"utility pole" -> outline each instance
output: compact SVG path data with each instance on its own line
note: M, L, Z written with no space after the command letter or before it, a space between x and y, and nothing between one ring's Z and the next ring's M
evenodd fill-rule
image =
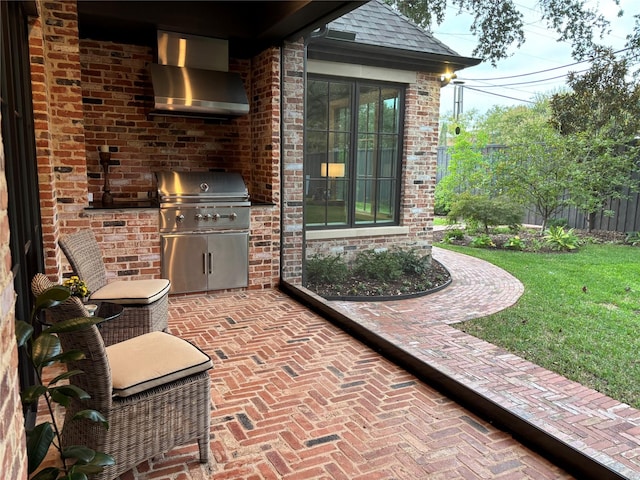
M454 105L453 109L454 113L454 117L456 121L463 112L463 88L464 82L459 80L454 80Z

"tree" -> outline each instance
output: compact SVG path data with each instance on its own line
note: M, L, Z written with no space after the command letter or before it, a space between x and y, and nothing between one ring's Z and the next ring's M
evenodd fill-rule
M567 157L572 160L574 176L571 188L571 202L587 215L589 231L593 228L596 212L605 211L608 200L612 198L624 198L628 192L638 190L638 180L634 173L638 173L638 135L640 131L640 86L630 78L628 59L618 59L610 49L599 51L599 55L595 58L591 69L582 75L570 74L568 80L573 92L554 95L551 101L552 121L563 135Z
M436 211L447 212L451 207L452 203L458 195L465 192L472 193L484 193L488 194L493 175L489 159L481 152L487 143L487 136L484 130L475 128L474 124L478 120L476 112L468 112L450 125L459 133L453 137L453 143L449 149L450 158L448 164L446 173L436 185L435 194Z
M457 7L459 12L465 11L472 12L474 20L469 30L478 37L478 43L472 54L488 61L495 65L498 60L509 57L508 50L511 45L521 46L525 41L524 27L525 23L525 14L521 11L522 6L512 0L490 1L468 0L384 0L421 27L428 29L435 23L440 24L444 19L447 6ZM571 41L573 57L581 61L589 56L597 47L597 40L605 37L609 33L609 22L594 9L586 8L584 0L538 0L537 5L540 11L540 22L558 33L558 41ZM640 24L636 23L635 31L628 36L628 47L635 49L640 48ZM609 0L611 5L619 5L619 0ZM527 11L527 22L531 21L531 13Z
M542 218L543 226L567 203L566 196L574 175L574 164L565 152L566 142L550 121L549 98L540 97L533 106L495 107L484 116L476 118L472 127L465 126L454 140L452 147L448 173L436 186L436 204L440 207L450 207L465 192L493 198L500 197L508 199L513 207L520 205L531 209ZM486 148L489 140L492 144L490 149Z
M542 232L546 229L548 222L568 201L564 198L572 179L572 171L564 153L564 145L558 134L549 129L535 124L536 131L531 130L529 140L524 143L515 144L501 151L497 163L497 182L508 196L533 211L542 218Z

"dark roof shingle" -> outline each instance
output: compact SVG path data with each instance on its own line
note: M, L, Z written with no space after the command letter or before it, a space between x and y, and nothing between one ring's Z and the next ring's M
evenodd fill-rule
M409 19L381 0L372 0L328 24L328 29L356 34L355 42L363 44L417 52L451 56L459 56L459 54L438 40L430 33L421 28Z

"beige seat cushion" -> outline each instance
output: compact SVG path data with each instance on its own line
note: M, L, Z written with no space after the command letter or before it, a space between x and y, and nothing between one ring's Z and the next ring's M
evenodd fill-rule
M170 285L170 281L166 279L150 279L148 280L133 280L127 281L119 280L113 281L91 294L90 299L93 301L107 301L124 305L137 304L150 304L164 296L169 291Z
M211 358L195 346L185 340L163 332L150 332L110 346L106 347L112 377L113 395L117 397L126 397L212 368Z

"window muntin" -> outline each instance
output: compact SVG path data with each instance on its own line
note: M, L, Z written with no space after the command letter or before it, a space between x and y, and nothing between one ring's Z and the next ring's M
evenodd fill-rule
M328 228L385 225L398 225L399 181L402 127L401 123L402 87L340 79L327 79L313 77L308 81L305 148L305 225L310 228Z

